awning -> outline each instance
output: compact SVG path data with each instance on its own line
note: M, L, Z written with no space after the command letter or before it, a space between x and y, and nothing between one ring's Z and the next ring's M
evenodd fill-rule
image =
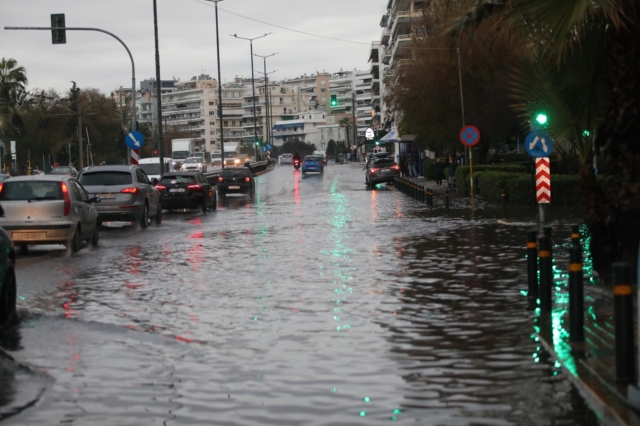
M283 125L274 125L273 128L273 130L281 130L283 127Z
M397 131L392 131L380 139L381 142L401 142L400 136Z
M290 128L295 128L300 127L301 129L304 125L304 123L298 123L300 122L296 123L292 123L278 124L273 126L273 130L278 131L278 130L282 130Z

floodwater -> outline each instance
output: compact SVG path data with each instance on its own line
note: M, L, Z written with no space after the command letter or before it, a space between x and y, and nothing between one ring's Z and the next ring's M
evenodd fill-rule
M431 210L386 185L367 192L359 165L329 165L324 175L304 176L284 165L259 178L254 200L239 195L220 202L217 212L166 213L162 226L140 231L130 227L104 228L99 249L84 248L77 256L67 257L62 250L45 246L18 258L20 325L1 332L0 345L14 360L0 356L0 416L6 425L364 425L390 423L429 425L597 425L595 417L533 336L533 315L520 291L525 290L525 231L534 225L535 211L524 209L506 212L480 204L473 213L465 200L454 200L451 210ZM555 224L567 228L571 215ZM511 225L496 222L504 217Z

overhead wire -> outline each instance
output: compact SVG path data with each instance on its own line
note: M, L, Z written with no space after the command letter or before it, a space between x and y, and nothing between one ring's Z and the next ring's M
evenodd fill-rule
M285 27L270 23L246 16L233 12L226 10L222 8L218 7L218 10L236 16L266 25L285 30L301 34L319 38L348 43L364 45L370 46L370 43L360 42L349 40L342 39L326 36L315 34L293 29ZM193 0L199 3L205 5L212 8L211 4L203 2L202 0Z

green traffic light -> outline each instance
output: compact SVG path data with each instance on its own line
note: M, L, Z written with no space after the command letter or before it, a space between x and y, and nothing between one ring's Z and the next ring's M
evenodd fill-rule
M588 130L584 130L583 132L583 136L585 137L589 137L591 133Z
M539 113L536 117L537 124L544 125L547 123L548 119L547 115L543 113Z

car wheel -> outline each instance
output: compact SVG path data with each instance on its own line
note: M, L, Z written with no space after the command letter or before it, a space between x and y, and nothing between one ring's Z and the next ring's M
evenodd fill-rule
M75 254L79 251L81 243L81 236L80 238L81 232L80 225L78 224L75 231L74 235L70 243L71 252Z
M163 213L162 206L159 202L158 204L158 209L157 213L155 217L155 225L158 226L162 223Z
M17 296L16 281L13 261L9 258L5 267L5 272L2 283L2 287L0 287L0 323L4 323L13 319L16 314L16 302Z
M149 208L147 203L145 203L143 213L139 221L140 226L144 229L148 227L149 219Z
M92 235L91 243L92 247L98 247L99 239L99 225L97 222L96 224L93 236Z

